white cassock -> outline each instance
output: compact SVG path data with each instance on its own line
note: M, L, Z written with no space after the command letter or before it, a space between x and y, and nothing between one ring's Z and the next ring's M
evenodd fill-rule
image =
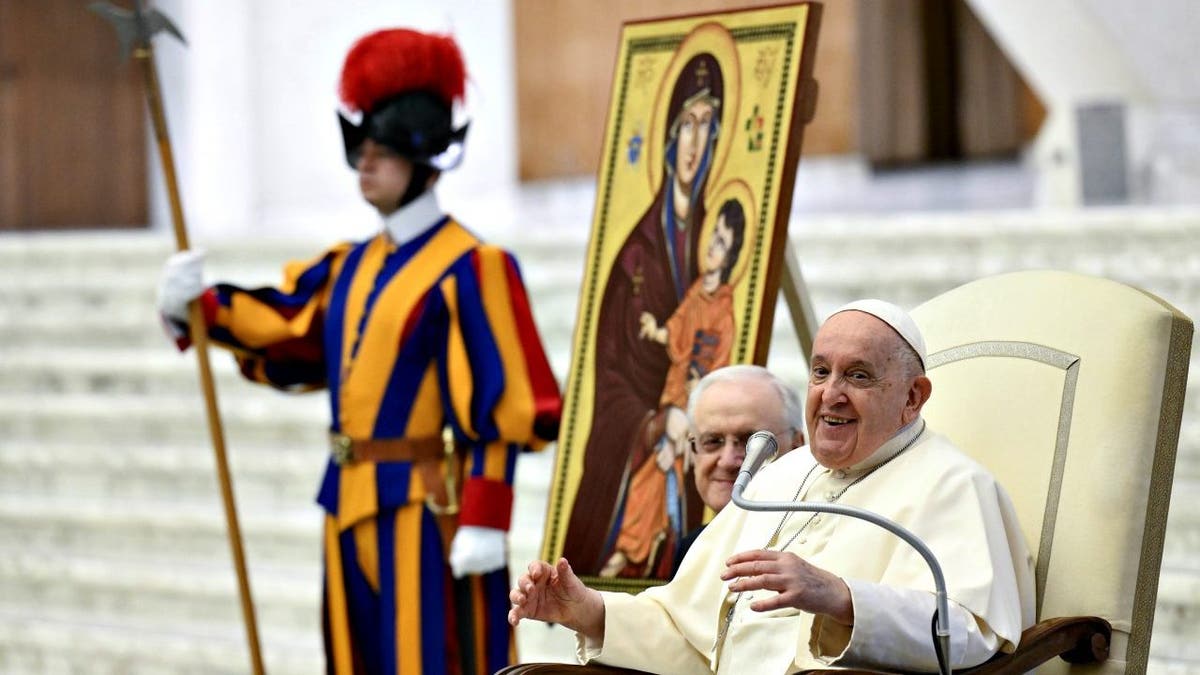
M731 504L712 521L690 549L673 581L637 594L603 593L606 612L604 644L579 641L579 659L662 673L784 673L829 665L937 671L930 624L936 606L934 581L925 559L901 539L872 523L833 514L748 512ZM1024 628L1034 624L1034 567L1009 497L988 471L918 420L903 429L865 461L843 471L818 466L806 446L786 454L762 470L746 489L745 498L757 501L793 501L799 488L804 501L835 501L866 509L898 522L925 542L942 565L950 606L952 667L960 668L981 663L999 650L1012 651ZM844 627L825 617L793 609L755 612L748 603L774 592L729 593L719 577L732 553L763 548L772 540L771 549L790 541L785 550L843 578L851 591L855 618L853 627ZM735 605L724 636L718 641L731 605Z

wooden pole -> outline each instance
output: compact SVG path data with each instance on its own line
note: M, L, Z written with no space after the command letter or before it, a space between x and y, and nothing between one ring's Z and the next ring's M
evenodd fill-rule
M223 502L228 534L237 578L244 622L254 675L260 675L264 673L254 608L246 566L231 477L229 470L223 431L209 359L207 329L199 302L193 301L189 307L189 329L199 367L200 381L205 401L209 430L212 441ZM152 46L148 40L134 50L134 56L141 62L146 88L146 93L169 198L177 251L190 249L176 175L174 159L167 128Z
M787 303L805 360L811 365L811 359L816 321L811 299L807 291L796 256L789 243L785 248L785 263L780 290Z

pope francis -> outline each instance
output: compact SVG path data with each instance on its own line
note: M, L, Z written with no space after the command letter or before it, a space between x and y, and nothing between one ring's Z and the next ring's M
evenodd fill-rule
M721 511L692 546L671 583L634 595L598 592L583 585L566 560L532 562L510 593L510 624L525 618L560 623L577 632L579 659L661 673L786 673L827 666L936 671L937 660L929 630L935 604L934 581L923 558L903 541L869 522L820 513L752 513L732 506ZM836 310L815 337L806 402L809 445L780 457L751 481L745 496L752 501L832 501L869 510L899 523L922 539L942 564L949 596L952 668L980 664L998 651L1011 651L1035 617L1032 561L1007 493L986 470L926 425L920 414L933 389L924 372L925 345L915 322L900 308L879 300L859 300Z

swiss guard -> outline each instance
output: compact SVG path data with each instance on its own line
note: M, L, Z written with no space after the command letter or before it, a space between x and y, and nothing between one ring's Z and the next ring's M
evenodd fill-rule
M309 262L289 264L279 287L248 289L226 283L203 284L203 254L190 250L168 258L160 281L158 306L181 347L187 348L187 304L200 301L211 339L233 352L245 377L292 393L326 388L330 397L330 453L317 501L325 510L323 620L329 673L492 673L515 661L515 648L506 615L509 606L506 535L510 525L516 457L523 451L538 449L556 437L562 400L535 326L517 262L511 252L483 242L441 208L433 189L441 174L461 161L467 126L454 124L454 107L463 102L466 76L463 58L453 38L398 28L366 34L351 47L342 69L339 92L345 111L339 115L347 162L357 173L361 195L380 213L380 232L365 241L339 243Z

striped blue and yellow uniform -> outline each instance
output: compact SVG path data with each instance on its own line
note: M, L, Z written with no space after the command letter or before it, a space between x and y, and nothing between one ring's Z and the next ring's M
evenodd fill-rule
M234 351L245 377L286 390L329 389L332 432L356 439L409 439L418 443L441 443L444 428L452 429L457 449L461 509L458 524L509 529L516 455L524 449L537 449L556 436L561 397L544 353L514 256L502 249L484 244L451 218L444 218L427 232L397 247L384 233L361 243L338 245L310 263L289 265L282 287L248 290L225 284L215 285L201 298L212 339ZM513 661L512 633L506 621L508 570L453 580L446 562L446 526L426 505L427 464L399 461L335 463L331 458L317 500L326 511L324 613L328 670L337 673L490 673ZM441 480L449 464L435 462Z

